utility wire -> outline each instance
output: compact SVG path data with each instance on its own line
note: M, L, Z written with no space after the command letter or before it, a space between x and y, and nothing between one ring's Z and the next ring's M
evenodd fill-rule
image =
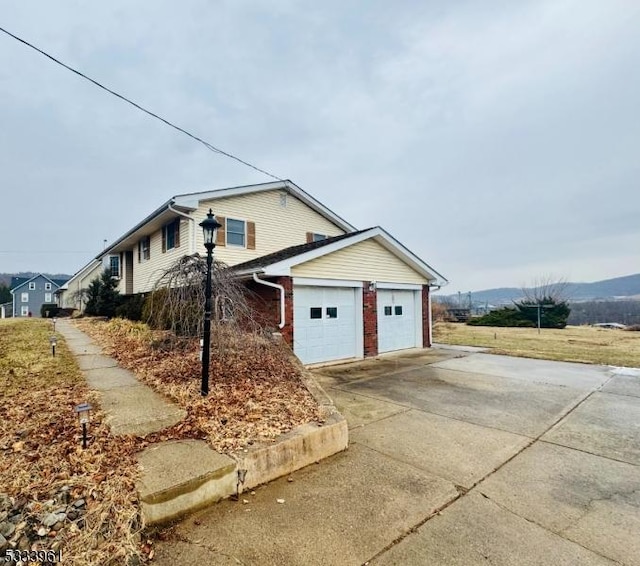
M158 120L193 139L203 145L212 152L220 154L236 161L276 180L282 181L284 180L254 165L216 147L199 137L176 125L164 118L145 108L102 84L74 68L68 65L27 41L0 27L0 31L36 51L47 58L114 96L131 105L137 109Z

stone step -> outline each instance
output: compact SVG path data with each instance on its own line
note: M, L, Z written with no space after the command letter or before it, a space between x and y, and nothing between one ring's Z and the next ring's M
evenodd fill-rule
M142 469L142 475L137 485L143 515L146 525L165 523L230 496L236 492L237 482L237 466L235 461L229 457L213 451L203 440L178 440L153 445L138 454L138 461Z

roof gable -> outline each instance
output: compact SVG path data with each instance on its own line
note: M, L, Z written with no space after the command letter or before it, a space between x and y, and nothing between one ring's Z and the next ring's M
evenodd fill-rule
M39 273L29 278L23 277L12 277L10 287L10 291L12 292L28 283L33 281L41 277L56 287L59 287L65 282L61 280L52 279L41 273Z
M401 244L381 227L374 227L368 229L339 236L316 242L291 247L241 264L235 265L233 269L240 274L246 274L260 272L268 276L289 276L293 267L332 253L368 239L372 238L387 250L434 284L443 285L447 283L447 279Z

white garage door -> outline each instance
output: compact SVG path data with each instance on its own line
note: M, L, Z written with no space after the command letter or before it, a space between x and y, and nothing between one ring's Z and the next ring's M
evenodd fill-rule
M416 299L416 291L408 290L377 289L378 336L378 353L411 348L418 346L420 332L417 326L420 317L416 317L418 301Z
M307 364L356 357L358 356L358 332L362 333L362 329L357 327L361 320L356 311L356 292L362 289L335 287L301 286L295 285L294 290L294 351L303 363Z

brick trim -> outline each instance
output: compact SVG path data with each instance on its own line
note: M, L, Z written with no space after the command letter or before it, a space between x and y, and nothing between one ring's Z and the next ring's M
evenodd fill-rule
M363 336L364 358L378 356L378 329L377 306L377 289L369 290L370 282L364 280L362 289L363 297Z

